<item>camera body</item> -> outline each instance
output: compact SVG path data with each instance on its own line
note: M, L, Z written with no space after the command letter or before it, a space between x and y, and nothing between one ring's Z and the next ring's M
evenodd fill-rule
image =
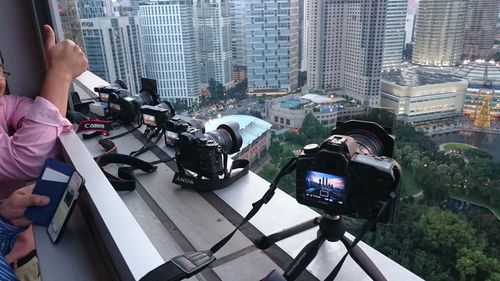
M226 176L227 168L227 161L228 155L238 152L242 145L242 138L239 132L239 123L232 121L219 125L215 131L205 133L200 129L191 126L187 128L185 132L180 133L175 145L176 151L176 159L179 170L186 169L196 173L199 178L203 176L210 179L215 179L222 175Z
M127 88L124 82L120 80L116 80L113 84L94 88L94 91L98 93L100 101L108 104L109 112L111 116L125 122L131 122L136 121L139 116L140 107L144 105L157 105L159 102L156 92L153 91L147 88L142 88L138 94L132 94Z
M160 129L166 129L167 122L175 115L175 111L173 107L169 102L164 102L166 103L161 103L155 106L149 105L144 105L140 107L140 111L142 115L143 119L143 123L148 126Z
M187 169L196 173L200 176L204 176L208 178L214 178L220 175L224 174L225 170L222 151L220 146L213 139L209 139L201 130L190 126L186 131L180 134L175 144L176 150L177 150L176 161L181 164L183 168Z
M353 217L369 219L375 217L386 201L388 205L378 221L384 223L393 222L399 202L399 185L402 171L400 165L391 157L395 139L374 122L356 121L348 121L346 127L340 127L332 131L333 135L328 138L320 145L307 145L304 149L304 154L299 156L296 166L296 198L299 203L313 207L321 208L331 215L347 215ZM339 131L346 134L337 134Z
M179 115L175 115L167 121L165 125L166 133L166 145L174 146L176 141L178 140L180 134L187 131L189 128L193 127L200 130L202 134L205 133L204 123L200 120L184 116Z

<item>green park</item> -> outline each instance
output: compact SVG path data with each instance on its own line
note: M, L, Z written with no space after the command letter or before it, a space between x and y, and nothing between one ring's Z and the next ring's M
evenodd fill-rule
M401 164L403 171L401 190L401 202L395 224L377 225L377 231L366 235L362 240L426 280L500 280L500 185L500 163L494 162L488 153L469 145L457 143L448 143L439 147L421 132L417 132L411 124L396 122L393 129L396 141L393 158ZM320 144L329 136L330 130L324 127L312 114L308 113L298 134L288 132L273 137L269 152L270 160L258 170L258 175L271 182L282 167L307 144L312 143ZM295 196L295 177L293 173L281 179L278 187L290 195ZM348 231L354 235L358 232L362 221L346 217Z

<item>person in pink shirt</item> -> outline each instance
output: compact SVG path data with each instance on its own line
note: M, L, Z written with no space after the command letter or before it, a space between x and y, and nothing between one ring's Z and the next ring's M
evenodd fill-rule
M64 116L66 115L69 89L73 79L85 71L88 65L87 59L81 48L71 41L65 40L56 45L54 32L50 26L44 25L45 37L45 58L47 69L40 93L34 100L24 97L13 95L6 95L8 73L4 68L4 60L0 57L0 199L6 198L18 187L7 182L24 182L35 179L40 172L45 160L49 157L54 157L59 153L57 139L62 132L71 130L72 125ZM13 249L7 257L8 262L14 262L16 271L21 280L36 280L38 276L37 264L35 259L34 266L36 272L31 268L26 270L26 274L18 272L20 258L32 253L35 247L31 229L20 234Z

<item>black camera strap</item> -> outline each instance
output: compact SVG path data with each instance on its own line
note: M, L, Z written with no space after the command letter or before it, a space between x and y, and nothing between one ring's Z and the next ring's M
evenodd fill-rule
M100 156L97 162L102 171L106 176L114 188L118 191L130 191L135 189L136 178L133 173L135 169L139 169L147 173L151 173L157 169L153 164L131 156L122 154L107 154ZM118 176L115 176L106 170L104 167L111 163L123 164L130 165L127 167L118 167Z
M202 192L207 192L212 191L230 186L244 176L249 173L249 161L245 159L238 159L233 161L229 170L225 173L223 178L203 178L195 176L188 171L178 166L180 172L176 172L172 181L174 183L186 187L191 188L197 191ZM242 169L237 172L232 172L238 169Z
M218 251L233 237L237 230L252 218L260 209L263 205L268 203L275 193L278 184L282 177L294 171L295 170L297 158L294 157L282 168L262 198L252 204L252 209L236 227L232 232L218 242L208 251L200 251L190 252L173 258L169 261L146 274L140 281L155 281L159 280L168 281L179 281L192 276L201 271L216 260L214 254Z

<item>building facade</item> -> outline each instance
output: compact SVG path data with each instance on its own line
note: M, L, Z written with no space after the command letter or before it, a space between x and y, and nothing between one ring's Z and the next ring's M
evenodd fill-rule
M473 59L487 59L492 51L495 39L496 31L496 27L498 16L500 1L496 0L470 0L466 16L465 33L463 49L463 57L470 60Z
M392 109L396 114L397 119L407 122L417 123L449 118L460 116L463 108L465 95L468 83L466 79L461 79L451 75L425 72L414 68L406 68L383 74L381 82L381 107Z
M420 0L416 20L413 54L412 61L414 64L426 66L453 66L458 64L462 54L467 7L469 0Z
M408 0L388 0L387 5L387 10L385 30L384 43L382 67L383 71L388 71L396 69L400 67L402 62L403 52L405 44L405 29L407 13L407 8Z
M287 93L292 92L298 87L298 0L249 0L245 2L245 35L246 57L248 84L248 93L258 94Z
M496 64L493 62L478 61L462 65L453 72L454 75L465 79L469 82L465 98L463 110L464 115L471 117L475 117L486 97L488 97L490 102L489 107L492 120L496 120L500 119L500 64Z
M345 100L342 98L332 98L312 94L285 96L265 101L265 119L272 124L275 129L288 128L298 130L301 128L305 117L308 113L312 113L320 122L323 125L327 127L335 127L337 120L340 104Z
M225 85L227 85L232 79L232 64L230 18L230 9L228 1L222 0L196 0L195 6L196 20L195 24L196 28L198 44L200 72L200 79L201 83L208 84L211 78Z
M387 0L320 0L308 2L308 45L307 49L308 55L308 75L307 79L309 89L319 89L340 88L344 89L346 95L359 101L365 106L378 106L380 101L380 80L382 65L383 47L387 5Z
M245 4L246 0L231 0L230 3L231 31L231 45L233 68L233 79L238 80L242 80L246 78L246 56L245 33Z
M80 19L85 19L105 17L113 16L112 0L77 0L78 7L79 11Z
M157 80L158 90L161 99L185 103L189 106L199 101L200 86L199 63L195 28L194 23L194 9L192 0L167 0L161 1L141 2L140 7L140 18L143 30L143 39L145 62L145 66L148 77Z
M139 91L141 86L140 79L145 73L141 33L138 17L110 17L106 18L81 19L81 27L85 44L87 57L89 64L89 70L103 79L110 82L120 79L133 91Z
M62 28L63 28L64 38L74 41L79 47L84 47L84 43L81 29L79 12L78 11L76 0L59 0L57 1L59 16L60 16Z

